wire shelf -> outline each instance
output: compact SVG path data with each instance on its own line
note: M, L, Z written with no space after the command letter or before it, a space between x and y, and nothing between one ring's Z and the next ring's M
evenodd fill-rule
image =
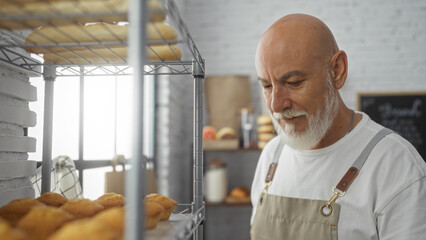
M193 208L193 204L178 204L178 205L170 217L168 221L160 222L155 229L146 231L145 234L146 239L167 240L184 240L191 239L194 232L202 222L205 218L204 213L204 207L200 208L195 212L191 214L191 209Z
M116 3L122 2L127 4L127 0L105 0L99 7L98 12L88 11L88 6L80 3L92 1L76 1L79 5L73 8L72 13L54 11L57 6L46 5L53 11L37 12L25 7L21 1L10 0L1 2L7 2L13 9L22 8L22 12L10 11L6 8L0 9L0 30L4 33L0 37L0 42L3 35L16 41L5 44L0 44L0 60L26 70L41 74L41 70L38 66L43 66L49 68L56 68L56 76L78 76L82 74L79 68L84 67L83 75L92 76L117 75L131 75L133 71L127 58L127 39L117 35L112 29L118 26L125 27L128 19L127 14L127 9L123 10L123 6ZM184 22L180 16L174 1L168 0L163 0L161 7L148 7L150 19L163 15L168 17L169 22L177 32L178 39L168 39L156 25L152 24L154 28L151 32L160 36L156 39L147 41L146 48L151 60L147 61L145 75L187 75L192 74L192 63L196 62L204 74L203 59ZM37 31L36 37L43 39L43 43L37 43L31 40L26 41L17 30L26 29L25 31L35 31L39 25L53 29L50 33L57 37ZM85 25L90 29L90 22L108 22L100 25L102 29L101 34L110 41L101 41L99 37L83 27L82 23L89 23ZM74 39L73 35L63 29L71 24L74 31L78 31L86 41L78 41ZM35 60L16 51L17 48L23 48L36 53ZM170 60L161 56L157 47L163 45L171 55ZM176 50L175 46L185 49L188 56L180 57L181 53ZM43 5L49 4L48 0L37 3Z
M132 62L127 59L128 46L127 33L117 34L113 28L127 29L119 26L131 26L128 22L128 0L79 1L38 1L16 0L0 0L0 61L23 70L39 74L45 74L49 78L56 76L92 76L133 75ZM144 62L144 75L192 75L199 83L205 74L204 60L179 13L178 9L173 0L147 0L149 22L146 27L153 22L163 22L166 15L171 25L177 33L177 38L168 38L157 25L152 24L151 33L160 37L147 40L145 47L149 61ZM181 205L188 208L187 213L180 212L172 215L171 220L175 225L170 228L165 227L167 234L161 239L188 239L201 233L198 229L205 218L205 208L200 197L193 195L196 203ZM36 32L44 41L29 41L25 34ZM102 38L88 30L97 22L102 32ZM76 40L74 32L68 31L66 26L70 26L79 32L83 40ZM199 86L194 97L198 103L202 102ZM41 26L52 29L50 33L41 33ZM161 50L169 53L167 59L160 51L159 46L165 47ZM43 166L51 166L44 163L50 161L48 156L43 159ZM45 118L51 120L51 108ZM150 5L155 2L160 2L161 7ZM147 231L148 239L153 232ZM194 104L194 109L203 109ZM25 53L23 49L34 54ZM89 5L95 2L100 5ZM179 49L186 50L181 53ZM72 3L76 5L65 5Z

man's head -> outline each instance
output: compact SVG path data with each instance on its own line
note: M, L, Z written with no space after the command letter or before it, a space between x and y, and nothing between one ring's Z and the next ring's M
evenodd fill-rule
M318 144L324 137L332 125L339 108L343 104L338 91L344 84L347 74L347 61L346 54L339 50L333 35L326 25L317 18L302 14L293 14L284 17L275 22L263 35L259 43L256 53L256 68L267 106L273 116L277 131L291 147L299 149L309 149Z

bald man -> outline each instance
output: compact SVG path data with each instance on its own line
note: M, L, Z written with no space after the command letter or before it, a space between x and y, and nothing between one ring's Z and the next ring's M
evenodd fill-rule
M251 239L277 239L306 240L341 239L346 240L379 239L383 240L426 239L426 164L414 147L405 139L371 120L367 114L349 109L342 100L338 90L344 86L348 72L348 62L346 53L339 49L332 33L323 22L312 16L301 14L292 14L279 19L261 37L256 53L255 65L266 105L270 111L278 136L267 144L260 157L253 181L251 195L253 205Z

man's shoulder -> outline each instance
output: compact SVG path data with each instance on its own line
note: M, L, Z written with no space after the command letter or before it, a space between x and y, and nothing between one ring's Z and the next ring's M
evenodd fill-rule
M425 176L426 174L426 163L412 144L398 133L394 131L378 142L374 148L371 153L376 159L379 158L386 162L391 164L397 167L405 168L410 166L414 166L418 170L420 175ZM368 117L368 115L364 114L367 120L361 127L358 133L353 142L358 142L362 141L365 145L371 139L380 131L385 127L375 122Z

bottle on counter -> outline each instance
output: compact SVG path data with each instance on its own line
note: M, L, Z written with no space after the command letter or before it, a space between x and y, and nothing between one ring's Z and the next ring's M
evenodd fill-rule
M207 166L207 170L205 176L205 196L207 202L216 203L225 201L227 193L227 174L226 165L221 158L214 158L208 162Z
M253 142L254 117L254 113L253 115L254 110L251 108L242 108L241 111L241 126L242 146L245 150L246 149L252 148Z

